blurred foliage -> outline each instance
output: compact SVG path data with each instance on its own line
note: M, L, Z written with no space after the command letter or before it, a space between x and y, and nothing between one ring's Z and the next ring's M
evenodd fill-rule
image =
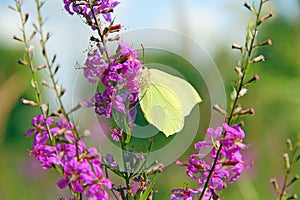
M275 176L280 181L283 176L283 153L287 151L285 147L285 142L288 137L295 139L297 133L300 129L300 94L299 90L300 80L300 24L288 22L283 19L277 18L265 26L260 34L261 41L271 37L274 46L262 48L256 53L265 55L267 62L253 65L251 73L257 73L261 79L250 90L243 103L244 107L254 107L256 112L255 116L245 118L246 143L252 144L246 152L248 160L255 161L254 167L246 172L236 184L231 185L220 195L226 199L243 199L247 200L274 199L275 195L269 180ZM1 55L0 64L0 99L1 103L0 112L0 154L1 158L0 167L0 191L1 199L7 200L20 199L52 199L63 192L58 191L56 185L57 175L47 173L38 167L36 162L32 161L27 154L29 148L32 141L24 138L24 133L29 126L31 117L35 115L36 110L20 105L20 97L30 98L32 94L29 83L29 74L21 67L16 65L17 61L22 55L21 51L2 48L0 50ZM158 176L156 187L158 191L153 199L168 199L172 188L184 187L184 183L188 183L190 187L198 183L191 182L185 174L184 169L174 164L165 168L164 172ZM231 82L235 77L234 66L239 52L232 52L227 49L220 51L214 59L223 77L228 94L231 90ZM175 58L157 56L157 62L171 66L177 63ZM202 95L203 99L208 95L205 86L198 88L199 80L194 79L190 81L198 90L203 91ZM203 102L201 116L210 115L209 103ZM187 152L179 159L183 161L187 160L189 154L195 152L192 145ZM295 168L294 172L300 171L299 163ZM206 127L201 126L200 132L204 133ZM293 190L300 191L299 183ZM208 123L208 119L202 118L204 124Z

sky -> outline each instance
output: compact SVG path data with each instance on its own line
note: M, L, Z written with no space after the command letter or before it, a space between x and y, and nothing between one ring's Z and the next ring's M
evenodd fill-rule
M247 24L252 16L242 6L245 1L239 0L218 0L210 1L188 0L129 0L123 2L115 9L116 21L122 24L126 29L131 31L136 29L153 27L174 30L182 33L194 40L205 48L209 54L213 55L217 48L230 48L232 43L242 43ZM72 87L76 74L74 71L74 66L76 62L83 63L85 55L84 51L88 48L88 40L91 32L87 26L83 23L79 17L69 15L64 11L62 2L58 0L48 0L43 11L47 19L45 29L50 31L51 38L48 44L49 53L57 53L59 61L62 67L60 80L67 88ZM10 48L22 48L22 46L12 39L12 35L19 33L19 19L17 14L8 9L8 5L13 5L15 1L9 0L2 0L0 11L2 16L0 19L0 44ZM300 18L299 12L300 8L298 0L273 0L268 3L266 10L273 10L277 16L282 16L292 21ZM31 12L35 8L30 4L32 0L24 0L26 8ZM67 77L64 74L72 75Z

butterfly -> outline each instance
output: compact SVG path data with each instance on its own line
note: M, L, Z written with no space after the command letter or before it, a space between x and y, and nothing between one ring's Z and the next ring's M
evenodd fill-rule
M149 69L145 68L147 69L142 69L142 74L141 78L142 86L139 93L139 101L142 112L143 111L145 119L159 130L164 133L166 137L167 137L181 131L184 126L184 121L185 117L189 115L194 106L203 101L198 93L189 82L183 79L157 69Z

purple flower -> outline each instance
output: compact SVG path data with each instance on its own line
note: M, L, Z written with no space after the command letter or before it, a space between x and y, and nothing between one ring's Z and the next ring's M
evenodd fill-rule
M55 147L44 145L35 145L29 154L33 156L38 160L40 161L42 168L47 169L52 168L56 163L57 165L61 164L60 158L59 157L56 153L56 151Z
M216 190L222 190L226 185L226 181L231 184L240 176L244 168L251 166L244 163L242 155L240 151L246 148L246 146L243 141L245 134L241 128L237 125L229 126L228 124L224 123L222 127L217 127L216 129L208 128L206 132L207 140L198 142L195 144L195 148L201 152L205 151L210 150L210 152L208 160L212 160L211 165L207 164L203 159L205 154L197 153L190 155L188 164L178 161L175 163L181 166L186 167L186 174L192 179L198 180L199 188L196 190L202 191L202 187L204 186L207 181L209 174L211 174L206 190L204 194L204 199L209 199L218 200L219 198L217 194L216 195ZM213 169L212 168L215 159L219 148L221 148L220 153Z
M98 51L96 48L88 53L87 58L85 62L84 73L85 78L87 78L90 83L94 84L97 82L97 78L99 79L107 66L104 59L100 56Z
M138 56L138 52L137 50L133 50L127 43L123 42L119 42L118 50L122 56L134 58L137 58Z
M115 128L115 130L114 128L111 132L111 136L114 141L119 142L121 137L122 137L123 130L121 130L123 129L119 130Z
M111 23L112 23L112 19L111 14L113 10L119 3L118 1L110 0L100 0L88 1L79 0L75 1L69 0L64 0L64 7L67 12L71 15L75 13L82 16L84 18L85 18L87 23L95 30L96 24L95 20L98 20L100 16L103 16L103 18L106 22ZM95 19L93 14L92 11L94 12L95 16L98 19Z
M106 163L110 166L117 169L119 168L118 164L115 160L114 162L113 155L111 154L107 154L104 158Z
M194 200L194 196L195 194L199 194L200 191L199 190L187 189L173 189L172 192L172 196L171 194L170 200L176 200L180 199L189 200Z
M195 147L195 149L205 151L205 150L210 148L211 149L216 147L220 145L219 142L219 140L222 135L223 130L222 127L218 127L214 130L213 128L208 128L206 132L206 134L208 141L202 141L198 142L194 145Z
M91 198L93 197L97 199L108 199L108 195L104 189L104 187L102 186L108 187L106 188L110 189L112 188L112 184L110 180L104 177L103 178L103 173L101 167L98 165L93 164L93 181L89 186L88 190L87 191L87 196Z
M32 133L42 133L46 134L47 128L46 129L47 124L49 127L54 121L51 117L47 118L43 115L42 114L32 118L31 126L32 124L33 128L31 128L25 133L25 137L29 137Z

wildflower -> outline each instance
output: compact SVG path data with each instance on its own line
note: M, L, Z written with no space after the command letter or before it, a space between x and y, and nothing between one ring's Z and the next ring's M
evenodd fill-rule
M28 153L36 158L44 169L49 169L55 166L61 168L63 173L61 179L56 183L60 188L64 188L69 185L75 193L76 192L86 195L90 199L108 199L108 195L105 190L105 187L110 189L112 187L110 180L104 177L101 167L102 165L101 155L96 148L91 148L87 149L85 143L81 140L75 139L74 130L75 128L72 122L68 122L64 116L59 116L59 119L54 121L53 117L45 119L44 115L38 115L32 119L32 126L34 127L28 130L25 135L27 137L34 133L34 139L33 148ZM50 129L50 133L55 141L55 146L50 142L46 126Z
M115 130L114 128L111 132L111 136L114 141L119 142L120 141L120 137L122 137L122 134L123 130L119 130L115 128Z
M185 200L194 200L194 196L195 194L199 194L200 191L199 190L187 189L173 189L172 192L172 196L171 194L170 200L184 199Z
M119 167L117 162L115 160L114 162L113 155L111 154L107 154L104 158L105 162L110 166L113 168L114 168L118 169Z
M208 179L207 187L204 193L204 199L211 199L218 200L219 198L217 194L216 195L216 190L221 190L226 187L226 181L229 179L228 183L233 183L241 174L244 168L248 167L251 165L244 163L242 155L240 151L246 148L246 146L243 142L244 137L245 139L245 134L241 128L237 125L229 126L228 124L224 123L222 127L217 127L216 129L208 128L206 134L208 141L200 141L195 144L195 149L199 150L200 152L210 150L210 152L208 160L212 160L211 164L208 164L204 159L204 154L199 153L195 153L190 155L188 163L177 161L176 164L181 166L186 167L186 173L191 179L198 180L198 184L200 187L196 190L202 192L204 186ZM219 148L221 148L220 153L216 161L216 159ZM175 194L174 198L184 194L180 193L176 196ZM212 170L212 165L214 167Z
M93 27L95 27L95 21L93 13L97 18L97 16L102 15L105 21L109 23L113 22L112 21L111 13L113 10L119 3L118 1L110 0L104 0L84 1L79 1L81 0L76 1L68 0L64 0L64 7L67 12L71 15L77 14L80 15L86 19L87 23Z
M140 90L139 86L140 78L140 70L142 66L141 62L137 59L138 55L138 51L132 49L126 42L119 42L119 44L116 56L110 60L110 64L105 63L104 59L101 58L97 50L92 51L88 56L86 62L85 77L92 83L96 83L98 79L106 88L101 92L96 93L89 101L85 101L85 104L89 107L95 107L95 112L99 115L104 115L109 119L111 116L111 112L115 110L125 115L128 115L129 122L134 121L136 114L135 108L131 108L138 102L138 94Z
M90 83L94 84L97 82L97 78L101 76L105 68L107 68L107 66L104 59L100 56L99 51L96 49L93 50L88 53L84 66L85 64L84 71L84 77L87 78Z
M43 115L42 114L32 118L31 126L32 124L33 128L31 128L25 133L25 137L29 137L31 134L36 133L34 134L41 133L46 134L47 129L46 126L50 126L54 121L51 117L47 118Z

